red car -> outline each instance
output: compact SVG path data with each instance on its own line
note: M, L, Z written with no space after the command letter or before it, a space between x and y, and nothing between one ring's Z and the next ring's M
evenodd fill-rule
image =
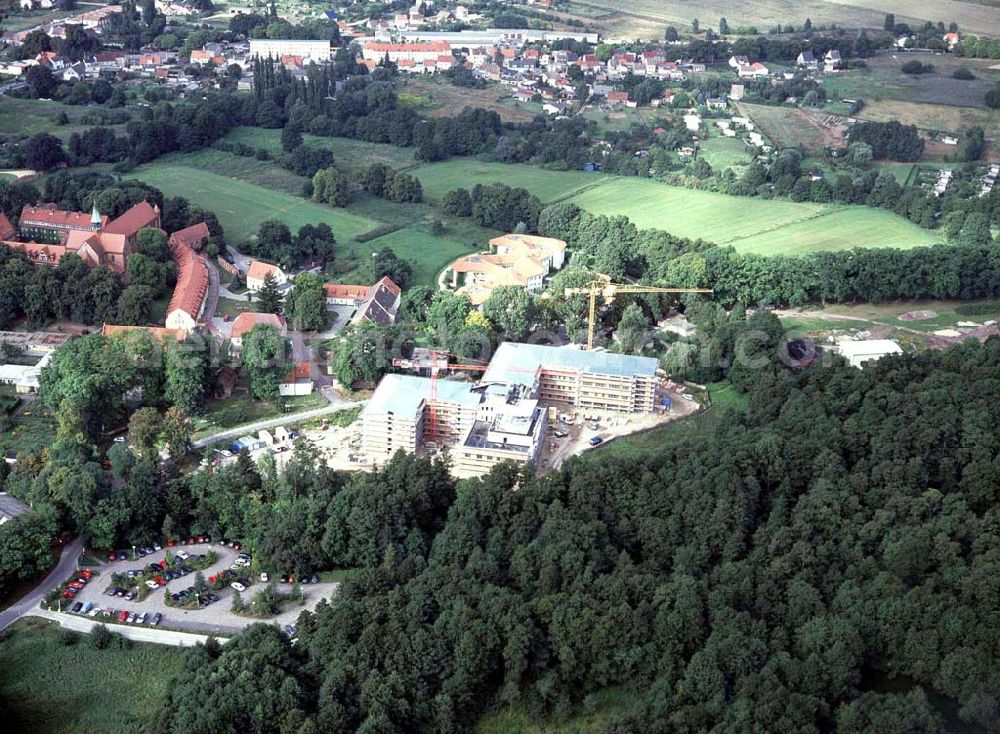
M163 576L154 576L154 581L157 585L161 587L166 585L166 581Z
M166 542L167 547L174 547L175 543L176 542L172 539L168 539Z
M209 576L207 580L209 582L208 583L212 584L216 583L217 577L213 575L214 576Z
M169 564L168 564L166 560L164 559L159 562L160 567L165 570L167 569Z
M188 538L185 542L186 545L191 545L195 543L195 542L194 538Z
M67 584L67 587L73 589L77 591L84 589L84 584L77 581L74 581Z
M86 569L81 571L81 576L86 579L90 580L93 576L93 572L88 569Z
M108 555L108 559L109 561L113 561L117 560L117 553L115 552L110 552Z
M118 622L123 623L128 619L129 614L127 610L124 610L119 613L117 618Z
M76 591L75 589L67 589L63 591L63 597L67 599L72 599L75 597Z
M207 541L206 540L205 536L198 536L196 540L197 540L197 543L204 543Z

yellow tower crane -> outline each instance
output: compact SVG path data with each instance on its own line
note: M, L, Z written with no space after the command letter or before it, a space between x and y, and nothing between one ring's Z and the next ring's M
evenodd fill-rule
M568 298L580 294L589 296L589 308L587 349L593 349L596 318L596 304L598 296L602 296L606 305L610 305L618 294L649 293L713 293L713 289L688 289L618 284L612 283L609 276L600 276L600 278L592 281L583 287L565 288L564 297Z

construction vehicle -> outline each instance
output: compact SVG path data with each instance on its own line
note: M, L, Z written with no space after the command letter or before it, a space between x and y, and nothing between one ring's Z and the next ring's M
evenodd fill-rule
M664 288L660 287L612 283L610 277L606 275L600 275L594 280L582 287L566 288L564 292L564 297L568 298L574 295L585 295L589 297L588 333L587 348L593 350L596 321L596 311L597 297L602 295L605 305L610 305L618 294L655 293L713 293L713 289Z

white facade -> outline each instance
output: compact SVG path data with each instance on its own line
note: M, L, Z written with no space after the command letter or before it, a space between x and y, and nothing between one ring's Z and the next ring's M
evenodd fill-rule
M902 354L902 349L896 341L883 339L878 340L844 341L838 344L837 351L842 356L855 368L863 368L866 363L874 361L891 354Z
M326 40L299 40L277 39L250 39L250 57L258 56L262 58L272 57L278 59L284 56L300 56L304 61L309 60L319 62L325 62L331 59L331 49L330 42Z

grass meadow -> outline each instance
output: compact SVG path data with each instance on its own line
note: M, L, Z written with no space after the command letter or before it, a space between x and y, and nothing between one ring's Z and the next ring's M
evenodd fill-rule
M471 189L474 184L504 183L512 187L523 187L538 197L545 204L571 195L602 180L602 175L579 171L554 171L524 164L506 164L480 161L468 158L459 158L418 167L411 172L421 181L425 196L430 202L437 202L445 193L460 187Z
M104 650L94 650L84 635L72 646L63 645L58 626L45 621L29 618L16 623L0 643L0 696L6 710L5 731L38 734L89 734L96 732L119 734L144 731L151 722L172 681L182 671L183 649L174 647L135 643L123 648L115 644Z
M246 239L256 232L261 222L276 218L286 223L293 232L305 224L328 223L339 240L352 239L379 226L378 222L352 212L315 203L300 197L267 189L245 181L182 165L169 163L164 160L136 168L128 177L142 180L159 189L169 196L183 196L194 202L211 209L216 213L229 239L235 242Z
M640 228L659 228L680 236L733 245L737 250L767 254L797 254L809 251L881 246L909 247L934 243L938 237L891 213L876 209L753 198L732 197L724 194L668 186L646 179L618 177L569 199L594 214L625 214Z
M410 262L413 267L412 285L435 285L437 274L455 259L474 250L459 241L441 238L416 229L405 228L354 246L361 262L382 247L389 247L401 258Z

